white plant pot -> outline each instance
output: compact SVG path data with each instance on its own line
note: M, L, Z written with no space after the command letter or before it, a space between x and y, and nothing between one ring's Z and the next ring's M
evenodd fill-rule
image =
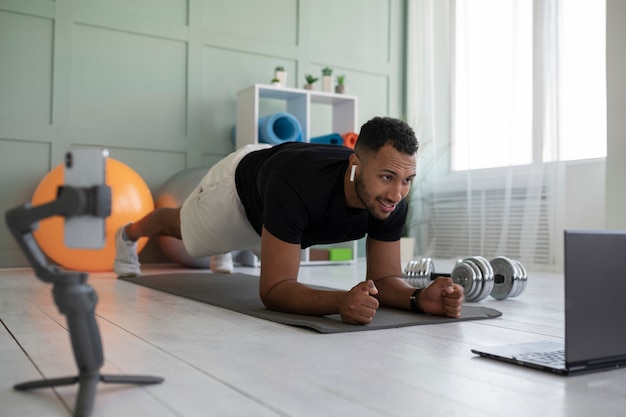
M327 92L332 92L332 76L323 76L322 79L322 91Z
M285 87L287 86L287 72L285 71L275 71L275 76L274 78L278 79L280 82L280 86Z

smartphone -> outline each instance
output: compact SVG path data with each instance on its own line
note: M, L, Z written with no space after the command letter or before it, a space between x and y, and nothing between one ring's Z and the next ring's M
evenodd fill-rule
M64 185L83 188L101 185L105 185L106 163L109 153L107 149L99 148L86 148L72 148L65 154L64 173ZM105 218L91 215L78 215L65 218L64 227L64 245L69 248L98 249L102 248L106 242Z

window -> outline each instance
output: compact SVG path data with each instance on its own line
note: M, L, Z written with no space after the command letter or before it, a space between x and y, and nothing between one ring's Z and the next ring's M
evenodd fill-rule
M532 0L457 0L454 9L453 97L452 108L452 169L457 171L520 165L542 162L606 157L605 29L605 2L596 0L553 0L558 13L535 13ZM547 88L554 88L556 103L548 103L557 109L551 120L537 120L533 110L538 100L543 100L546 96L537 77L545 77ZM549 77L542 73L543 69L534 64L546 50L554 55L553 74ZM538 138L533 133L548 126L553 126L547 138ZM553 19L547 24L559 30L538 31L542 19ZM540 51L534 45L550 44L552 40L557 47ZM556 38L542 40L539 36Z
M560 160L572 160L606 157L606 140L607 134L606 111L606 3L600 0L562 0L562 23L560 51L561 64L560 69Z

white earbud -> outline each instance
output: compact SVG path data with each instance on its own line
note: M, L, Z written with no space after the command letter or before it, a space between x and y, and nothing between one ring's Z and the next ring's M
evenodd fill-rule
M352 165L351 170L350 178L350 182L354 182L355 176L357 165Z

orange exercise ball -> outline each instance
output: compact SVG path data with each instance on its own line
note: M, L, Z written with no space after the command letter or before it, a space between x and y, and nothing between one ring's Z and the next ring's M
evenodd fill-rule
M111 189L112 196L111 215L105 219L105 245L99 249L83 249L67 248L64 243L64 217L56 216L40 221L37 229L33 233L35 240L46 255L55 263L67 269L92 272L112 271L115 255L115 233L121 226L139 219L154 209L154 203L150 190L144 181L136 172L126 165L111 158L107 158L106 165L106 183ZM33 207L55 200L58 186L64 183L64 166L60 164L48 173L37 186L32 199ZM144 248L147 242L147 238L143 238L138 241L137 249L138 253Z

